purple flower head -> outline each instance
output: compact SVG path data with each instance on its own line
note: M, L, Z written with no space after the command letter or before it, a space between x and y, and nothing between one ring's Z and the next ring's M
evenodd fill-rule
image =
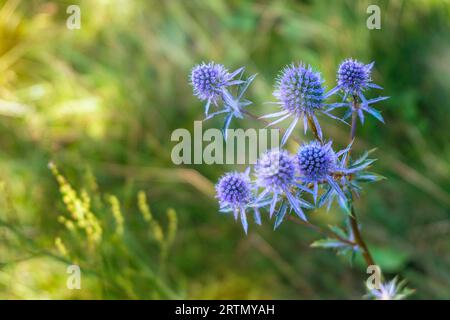
M313 186L312 193L316 202L317 200L319 184L327 184L331 190L327 194L329 195L330 205L334 196L338 196L339 201L343 203L346 201L346 197L340 185L340 181L335 180L334 174L344 170L343 166L346 161L343 159L339 160L339 156L347 154L350 146L348 148L335 153L331 147L332 142L331 141L326 144L322 144L317 141L313 141L301 146L297 154L297 158L300 174L300 178L304 184L304 187Z
M277 104L281 107L282 111L262 116L261 118L279 118L268 125L274 125L292 116L293 120L282 138L281 145L284 145L290 135L293 131L299 120L303 120L304 133L306 133L308 126L312 126L313 131L317 133L320 139L322 139L322 131L315 113L319 112L332 117L324 108L328 105L324 102L326 97L324 92L323 81L319 72L314 72L311 67L301 63L297 65L293 64L285 67L278 78L274 94L278 101Z
M297 156L299 166L299 170L306 182L311 182L316 183L325 180L335 168L336 162L336 156L330 144L323 145L315 140L309 143L302 145L299 150Z
M374 288L370 289L366 297L371 298L378 300L402 300L406 298L415 291L406 287L406 281L397 282L398 280L396 276L395 278L390 281L384 282L379 284L379 288Z
M233 212L236 221L240 216L241 223L246 234L247 233L248 225L246 213L246 209L250 208L253 209L255 222L260 225L261 223L261 218L258 206L258 204L254 202L253 187L250 181L249 174L249 169L243 173L233 172L227 173L221 177L216 185L216 196L219 200L221 212Z
M334 103L328 105L327 113L337 108L348 108L342 118L332 116L337 120L345 121L355 113L360 120L362 125L364 124L365 118L365 113L369 114L378 120L385 123L380 111L372 107L373 104L390 98L385 96L382 96L370 99L365 97L364 92L367 88L370 88L382 90L383 88L371 81L371 74L374 62L366 65L356 60L350 58L343 61L340 65L337 74L337 86L335 87L325 94L326 99L327 98L342 91L344 93L342 96L342 102Z
M303 200L297 196L295 191L297 171L298 168L295 157L291 155L285 150L272 149L263 154L254 166L257 186L264 189L258 197L257 202L262 201L270 205L270 218L274 214L278 201L281 200L282 204L275 223L275 229L279 226L283 219L287 211L288 206L293 209L300 218L306 221L306 217L301 207L308 208L312 208L312 205ZM283 198L287 198L286 203Z
M240 68L231 73L222 65L211 62L207 64L203 63L195 66L191 72L191 84L193 87L195 97L196 95L201 101L206 101L205 110L205 114L209 119L208 113L211 103L218 106L218 101L221 97L227 105L225 109L234 109L237 115L241 115L237 109L243 105L249 105L247 101L242 102L238 99L235 101L226 88L235 85L239 85L246 82L241 80L233 80L235 77L243 72L244 68ZM221 110L220 112L216 112L215 114L219 114L228 110ZM241 91L241 98L246 89ZM247 80L249 85L254 77L250 80Z
M292 64L284 68L284 69L278 79L274 95L279 101L282 108L295 116L300 116L306 112L312 112L323 107L324 95L324 89L322 85L323 82L319 73L313 72L312 68L301 63L298 65Z
M245 174L236 172L230 172L221 177L219 181L216 186L217 197L221 205L228 205L232 207L238 207L247 205L251 200L252 196L251 187L249 179Z
M350 58L343 61L339 67L337 74L338 87L349 94L356 95L365 90L369 85L371 81L371 71L373 64L366 65L356 60Z
M207 100L212 102L216 104L218 99L222 96L222 89L227 86L230 79L230 75L227 69L222 65L211 62L207 64L203 63L194 67L191 73L191 83L193 87L194 91L194 95L198 97L201 101Z
M352 190L357 196L360 189L358 182L367 182L380 180L382 177L363 171L375 161L374 159L368 159L369 152L367 152L361 157L354 161L349 158L349 150L350 152L353 141L344 149L336 152L331 148L332 142L323 144L318 141L312 141L301 146L298 151L297 156L297 161L300 174L299 178L301 182L299 188L312 194L316 203L318 195L319 186L323 187L325 191L318 203L319 207L328 202L328 209L335 198L339 204L348 214L350 209L347 204L348 198L348 191Z
M277 192L281 192L291 187L295 180L296 168L297 168L294 157L293 157L285 150L272 149L266 152L258 160L255 166L255 173L257 180L256 182L258 186L266 188L271 191Z

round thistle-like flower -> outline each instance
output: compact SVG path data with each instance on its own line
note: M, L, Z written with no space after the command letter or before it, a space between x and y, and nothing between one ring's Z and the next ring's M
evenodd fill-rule
M251 187L249 179L245 174L236 172L230 172L222 176L216 186L217 197L222 205L229 205L233 207L242 207L246 205L251 201L252 197Z
M258 160L255 166L255 173L257 180L257 185L274 192L280 192L285 191L294 183L297 166L296 167L295 158L290 155L286 150L273 149L266 152Z
M366 65L356 60L352 59L345 59L341 64L338 71L337 75L337 79L338 85L342 90L351 94L357 94L361 92L366 89L369 85L371 81L371 70L372 64Z
M311 182L316 183L326 179L335 168L336 164L336 156L334 152L331 148L331 144L323 145L316 141L314 141L307 144L302 145L299 150L297 155L299 170L306 182Z
M323 82L320 76L320 73L313 72L311 66L307 67L303 64L296 65L292 64L286 67L285 67L278 79L276 88L274 95L279 101L282 108L292 114L299 117L306 113L310 113L323 107L324 97L324 89L322 85Z
M211 62L207 64L203 63L194 67L191 73L191 83L193 87L194 91L194 95L198 97L201 100L207 100L216 103L218 99L222 96L222 89L227 86L230 79L230 75L227 69L222 65Z
M406 298L415 291L410 289L406 286L406 281L397 282L397 276L393 280L379 284L379 288L369 288L368 287L369 291L366 297L371 298L378 300L402 300Z

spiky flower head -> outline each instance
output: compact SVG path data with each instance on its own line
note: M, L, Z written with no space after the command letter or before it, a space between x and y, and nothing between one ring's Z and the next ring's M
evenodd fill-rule
M361 92L366 89L369 85L371 81L371 69L373 64L366 65L356 60L350 58L343 61L340 65L338 70L337 77L338 87L342 89L345 92L352 94L357 94Z
M318 182L326 179L335 168L336 160L336 156L331 147L331 142L324 145L317 141L313 141L303 145L299 148L297 155L299 170L306 182Z
M274 96L278 99L280 104L283 109L294 115L299 116L303 115L305 112L309 113L322 108L324 100L324 89L322 85L323 81L319 73L312 70L311 66L306 66L301 63L297 65L292 64L284 68L278 79Z
M278 192L284 191L294 183L297 166L295 162L295 158L289 154L286 150L272 149L273 150L266 151L258 160L255 166L255 173L257 180L257 185L265 188L271 191Z
M251 185L248 177L246 174L237 172L231 172L227 173L220 178L216 186L216 196L221 204L222 205L229 205L232 207L241 207L247 205L251 201L252 197Z
M201 100L208 100L214 103L217 103L217 101L222 95L222 89L227 86L229 81L231 77L229 71L222 65L211 62L207 64L203 63L196 66L192 69L191 76L191 83L193 87L194 91L194 95L198 97Z
M390 281L385 282L379 284L379 288L370 289L366 297L378 300L402 300L414 293L414 290L408 288L405 281L398 282L398 278L396 277Z

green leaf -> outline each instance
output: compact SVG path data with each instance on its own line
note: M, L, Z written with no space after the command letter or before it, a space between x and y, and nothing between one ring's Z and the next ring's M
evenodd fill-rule
M332 225L328 225L329 229L337 235L345 239L349 238L348 237L344 230L337 226Z
M311 247L322 248L337 248L345 246L347 246L348 245L336 239L326 238L327 239L322 239L315 241L310 245Z
M348 196L346 200L345 200L341 197L338 196L337 198L339 207L347 214L349 215L351 214L350 203Z
M355 180L359 182L375 182L380 181L385 179L387 178L383 176L376 173L366 171L358 174L356 176Z

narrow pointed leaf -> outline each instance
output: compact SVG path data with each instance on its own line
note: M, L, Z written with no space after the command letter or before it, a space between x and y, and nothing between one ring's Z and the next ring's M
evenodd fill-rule
M242 225L245 232L246 235L248 231L248 224L246 216L245 209L243 208L241 208L240 212L240 216Z
M295 212L299 217L301 219L305 221L307 221L307 219L297 200L289 191L285 192L290 204L294 210Z
M332 189L330 186L326 191L320 198L318 203L318 207L322 207L326 202L328 200L332 193Z
M274 213L276 204L278 200L278 195L276 192L273 196L273 197L270 208L270 218L272 218L273 214Z
M284 111L286 110L278 112L265 115L259 117L259 119L264 119L277 117L285 115L289 112L288 111Z
M255 207L254 210L254 219L256 224L260 225L262 224L261 219L261 215L259 209Z
M298 121L298 118L295 118L294 120L288 128L285 133L283 137L281 142L281 146L283 146L286 142L289 137L294 129Z
M383 123L385 123L383 118L380 112L380 111L377 110L371 107L367 106L366 105L365 109L367 112L377 119Z
M246 92L249 86L253 81L257 75L258 74L253 74L255 75L250 76L245 82L244 86L241 89L238 98L240 100L245 92Z
M286 119L291 115L287 114L278 119L268 124L266 127L269 127L274 125L280 122L281 122Z
M231 112L225 119L224 125L223 126L222 131L224 138L225 142L227 141L228 131L229 126L230 126L231 121L233 117L233 115Z
M382 96L384 97L379 97L371 99L370 98L367 102L367 104L371 104L381 101L389 99L389 96Z
M274 230L278 228L280 225L282 223L287 211L287 204L284 202L281 207L279 211L276 216L274 227Z
M337 86L335 87L326 93L325 92L324 99L326 99L332 95L336 93L340 90L340 87Z
M382 87L378 85L373 83L369 83L368 85L371 89L372 88L383 90L383 89Z
M332 239L328 238L327 239L323 239L319 240L313 242L310 246L314 248L338 248L348 246L348 244L342 242L336 239Z

